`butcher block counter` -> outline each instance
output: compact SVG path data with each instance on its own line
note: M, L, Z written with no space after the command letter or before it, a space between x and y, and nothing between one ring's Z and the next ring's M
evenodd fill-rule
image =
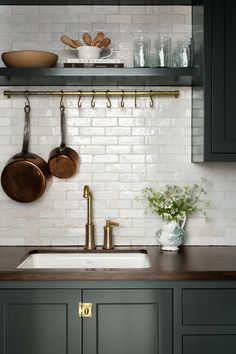
M228 280L236 279L236 247L208 246L184 246L178 251L162 251L159 246L154 246L118 247L111 251L106 251L99 248L94 251L84 251L82 247L50 247L18 246L0 246L0 280L98 280ZM61 268L53 269L18 269L17 266L31 253L36 252L40 253L53 252L78 252L82 253L87 252L94 252L98 253L107 252L128 252L137 251L147 252L150 259L151 267L142 269L114 269L110 268L102 269L65 269Z

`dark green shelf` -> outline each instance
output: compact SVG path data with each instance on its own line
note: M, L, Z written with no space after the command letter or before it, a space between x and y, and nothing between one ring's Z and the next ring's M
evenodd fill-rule
M193 85L198 74L198 70L195 68L61 68L0 68L0 86L189 86Z
M0 0L0 5L104 5L108 6L117 5L127 6L144 5L192 5L192 0Z

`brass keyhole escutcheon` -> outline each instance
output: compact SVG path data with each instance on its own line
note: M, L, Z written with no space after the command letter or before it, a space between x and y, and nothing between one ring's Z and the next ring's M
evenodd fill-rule
M78 308L79 317L92 317L92 303L79 303Z

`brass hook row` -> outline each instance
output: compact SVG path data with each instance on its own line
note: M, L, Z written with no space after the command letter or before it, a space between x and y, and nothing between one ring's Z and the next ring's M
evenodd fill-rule
M78 108L82 108L82 96L92 96L91 101L91 107L94 108L96 104L95 99L96 96L105 96L107 100L106 107L111 109L112 105L110 98L112 96L121 96L121 100L120 104L123 109L125 106L125 96L134 96L134 105L137 109L137 96L149 96L150 100L149 104L152 109L154 106L153 96L174 96L176 99L180 93L178 90L174 91L163 91L165 90L155 91L151 90L147 91L123 91L125 90L117 91L112 91L108 90L104 91L97 91L93 90L89 91L84 91L80 90L76 91L31 91L27 90L25 91L4 91L4 95L9 98L13 96L24 95L29 105L29 96L35 95L39 96L44 95L50 95L54 96L57 95L61 96L60 107L64 106L63 105L63 98L68 95L77 96L78 98Z

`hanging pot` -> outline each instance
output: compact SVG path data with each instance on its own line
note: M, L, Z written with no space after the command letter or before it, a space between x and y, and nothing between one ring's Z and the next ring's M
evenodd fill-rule
M34 201L42 196L48 184L51 175L46 161L39 156L28 151L30 130L30 105L26 103L24 109L25 115L24 134L22 152L13 156L8 162L3 171L1 177L1 181L2 187L6 194L12 199L18 202L26 203Z
M49 156L48 164L50 172L55 176L59 178L68 178L72 177L76 173L79 161L79 156L77 152L71 148L66 146L65 122L65 106L63 105L61 100L60 108L61 126L61 145L58 147L53 149Z

